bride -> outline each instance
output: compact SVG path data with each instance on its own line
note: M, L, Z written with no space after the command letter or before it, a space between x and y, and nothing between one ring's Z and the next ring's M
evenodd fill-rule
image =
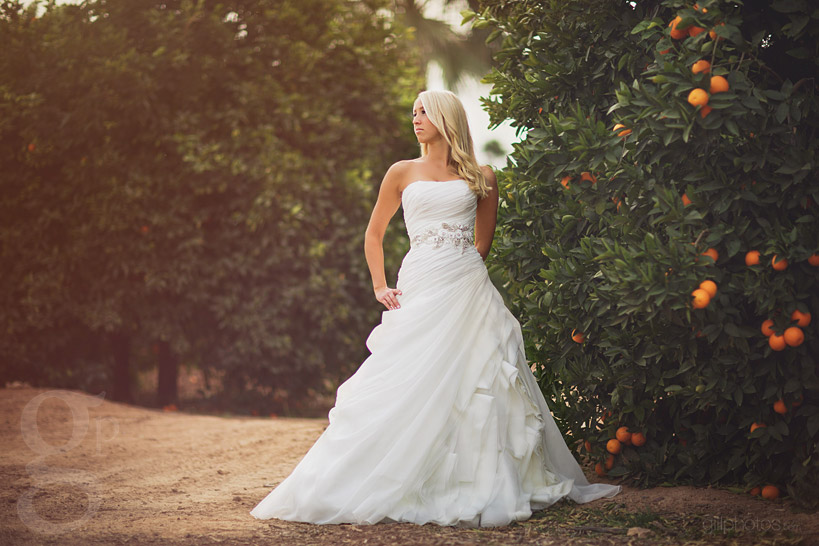
M355 374L339 387L327 428L290 475L250 512L255 517L318 523L351 523L404 522L470 526L497 526L529 518L533 512L566 497L580 503L618 494L620 486L589 483L563 440L525 358L521 328L490 281L485 265L495 229L498 200L497 180L490 167L478 167L463 106L454 93L428 90L419 94L412 111L414 131L421 147L421 158L397 162L386 173L365 235L365 251L376 299L387 308L365 343L371 353ZM386 284L382 242L386 226L401 204L411 245L401 264L395 289Z

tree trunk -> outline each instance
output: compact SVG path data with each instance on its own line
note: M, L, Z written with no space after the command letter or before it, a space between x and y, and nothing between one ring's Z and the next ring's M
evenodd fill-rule
M133 403L132 380L130 368L130 350L131 340L129 335L122 332L116 332L109 335L109 339L111 346L113 355L112 374L112 390L111 399L120 402Z
M176 357L172 352L168 341L161 341L157 343L159 347L158 356L158 380L157 399L159 406L164 406L178 403L178 361Z

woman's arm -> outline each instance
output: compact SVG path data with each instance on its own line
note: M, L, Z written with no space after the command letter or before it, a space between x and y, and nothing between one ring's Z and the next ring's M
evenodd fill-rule
M496 177L490 166L481 167L483 173L490 188L488 195L480 200L477 205L475 229L475 245L482 258L486 260L492 244L496 225L499 195Z
M396 296L401 294L400 290L388 288L386 278L384 266L383 238L390 220L397 210L401 202L400 185L405 169L403 163L399 162L390 167L381 183L377 200L372 212L365 234L365 255L372 279L375 298L389 309L395 309L400 307Z

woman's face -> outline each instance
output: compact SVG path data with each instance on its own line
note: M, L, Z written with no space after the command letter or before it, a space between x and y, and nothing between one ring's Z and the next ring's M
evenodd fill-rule
M431 122L427 116L423 105L419 97L414 103L412 115L413 125L417 140L421 143L429 143L441 137L436 127Z

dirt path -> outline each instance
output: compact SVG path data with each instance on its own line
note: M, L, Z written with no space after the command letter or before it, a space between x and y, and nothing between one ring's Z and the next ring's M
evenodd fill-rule
M581 506L561 502L527 522L502 528L476 530L438 527L434 525L321 526L254 519L247 513L296 464L326 426L326 420L218 417L159 411L113 403L77 392L28 389L0 389L0 429L3 441L0 450L0 544L253 544L300 545L323 544L425 545L446 544L680 544L696 535L698 544L730 544L738 536L743 544L819 544L819 516L799 512L787 501L768 502L723 490L683 487L641 490L629 488L612 500L600 500ZM625 536L628 526L639 527L642 517L650 531L647 537ZM711 529L693 534L681 530L688 525ZM614 515L631 524L601 523Z

